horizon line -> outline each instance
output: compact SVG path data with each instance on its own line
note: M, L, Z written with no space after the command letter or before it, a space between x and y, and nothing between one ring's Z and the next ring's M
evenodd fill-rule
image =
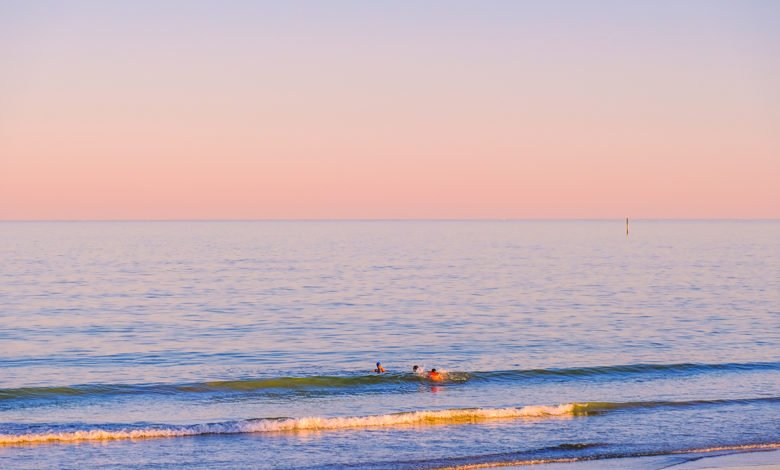
M562 217L560 218L289 218L258 218L194 219L183 218L179 219L136 219L132 218L126 219L17 219L0 219L0 222L470 222L489 221L502 222L525 221L622 221L627 218L603 217L582 218L572 217ZM679 217L640 217L634 218L626 217L630 220L647 221L780 221L780 217L693 217L689 218Z

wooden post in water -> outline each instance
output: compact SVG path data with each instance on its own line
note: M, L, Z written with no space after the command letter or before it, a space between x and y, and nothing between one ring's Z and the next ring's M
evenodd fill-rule
M629 219L630 218L626 217L626 235L630 234L629 233Z

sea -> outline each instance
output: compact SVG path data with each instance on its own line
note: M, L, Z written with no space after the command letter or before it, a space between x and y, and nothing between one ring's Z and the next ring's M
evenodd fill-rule
M641 468L651 458L653 468L670 467L697 457L780 448L780 220L630 220L630 234L622 220L360 221L146 221L0 222L0 467L4 469L70 468L75 469L462 469L586 462L598 467ZM426 373L435 367L443 380L432 381ZM372 373L379 361L387 373Z

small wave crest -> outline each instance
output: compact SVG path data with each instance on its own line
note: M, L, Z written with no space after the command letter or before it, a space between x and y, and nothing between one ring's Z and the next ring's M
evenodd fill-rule
M296 431L347 429L349 428L472 423L496 419L564 417L574 415L576 406L572 403L554 406L537 405L514 408L427 410L380 415L353 417L314 417L248 420L235 422L202 424L187 426L112 430L96 429L28 434L15 434L0 435L0 444L7 445L46 442L58 442L93 440L116 440L189 436L211 434L227 434Z
M551 376L565 378L576 378L598 376L612 376L617 378L632 375L655 374L688 374L716 372L776 371L780 371L780 362L752 362L750 363L718 363L714 364L698 363L650 364L634 364L562 368L534 369L479 372L473 374L477 377L487 379L501 379L508 380L519 379L542 378Z
M561 463L569 463L587 461L593 462L614 459L620 459L685 454L701 454L721 452L739 452L780 449L780 443L761 443L704 448L697 448L663 451L636 452L598 453L575 457L557 457L503 460L491 460L474 463L463 463L455 466L451 465L438 467L432 467L438 470L475 470L479 469L515 466L528 466L540 464ZM586 444L578 448L599 447ZM457 460L467 460L475 457L465 457Z
M346 389L357 389L363 387L369 387L401 385L405 383L420 383L423 378L414 375L394 374L384 374L382 375L331 376L283 377L214 381L178 384L93 384L66 386L40 387L27 387L7 389L0 389L0 400L41 399L56 397L68 397L139 394L160 394L169 395L179 393L257 392L268 390L306 391L311 390ZM452 381L464 381L468 378L454 376Z
M780 362L758 362L752 363L702 364L687 363L679 364L639 364L569 368L531 369L463 372L438 370L444 379L433 383L422 369L417 373L402 373L394 372L377 375L333 375L290 377L243 378L243 379L171 384L89 384L81 385L0 389L0 401L12 400L45 399L60 397L72 398L137 394L153 394L172 395L184 393L328 393L332 390L346 390L356 393L366 390L386 389L395 393L399 390L414 390L421 384L443 384L448 385L477 384L488 382L512 383L533 380L580 380L592 377L601 377L605 380L621 380L626 377L647 374L692 374L714 372L780 371Z
M666 401L662 400L652 401L620 402L591 402L580 404L574 404L574 413L577 415L598 415L614 411L661 408L672 408L704 406L735 405L757 403L775 403L780 402L780 397L757 397L755 398L727 399L695 400L675 401Z

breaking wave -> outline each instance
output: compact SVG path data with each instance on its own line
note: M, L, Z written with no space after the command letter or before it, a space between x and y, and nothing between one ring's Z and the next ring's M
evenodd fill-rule
M0 445L9 445L41 442L99 440L115 440L190 436L212 434L225 434L328 430L373 427L387 427L409 425L451 425L475 423L492 420L530 418L535 419L595 416L610 412L645 408L712 406L735 404L780 402L780 397L752 398L723 400L666 401L570 403L550 406L542 405L502 408L475 408L414 411L380 415L340 417L264 418L221 423L213 423L179 426L155 426L133 429L94 429L52 431L41 433L13 434L0 434Z
M556 406L527 406L519 408L430 410L357 417L313 417L247 420L234 422L201 424L187 426L112 430L97 429L13 435L0 435L0 444L16 444L55 441L113 440L189 436L211 434L229 434L292 431L325 430L371 427L381 427L405 425L426 425L472 423L496 419L560 417L575 415L576 404L565 404Z
M780 443L761 443L753 444L726 446L707 448L696 448L650 452L618 452L594 453L578 457L568 456L541 458L522 458L507 460L487 460L480 462L470 463L466 461L473 459L485 459L477 456L455 459L459 464L434 467L438 470L469 470L513 466L526 466L553 463L567 463L589 461L595 461L667 455L690 454L705 454L710 453L721 455L715 453L732 453L780 449ZM598 445L578 444L578 448L599 447Z

